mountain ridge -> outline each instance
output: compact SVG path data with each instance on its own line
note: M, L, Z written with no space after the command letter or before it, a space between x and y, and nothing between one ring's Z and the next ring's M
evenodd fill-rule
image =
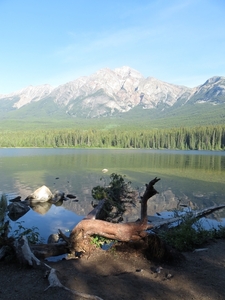
M95 118L124 116L139 106L142 110L147 110L152 117L156 111L164 116L178 112L178 115L190 110L187 106L191 105L194 111L199 105L208 111L213 110L217 105L221 106L222 111L224 111L225 97L225 77L221 76L214 76L201 85L191 88L185 86L168 83L152 77L145 78L141 73L129 67L125 66L112 70L108 68L102 69L89 76L84 76L56 87L47 84L41 85L35 87L29 86L19 91L11 93L7 95L0 95L0 115L2 119L19 118L31 118L36 115L38 111L46 118L56 118L60 115L63 118L78 118L93 119Z

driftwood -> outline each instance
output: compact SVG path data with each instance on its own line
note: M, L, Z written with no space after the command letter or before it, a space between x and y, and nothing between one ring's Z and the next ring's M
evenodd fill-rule
M153 228L160 228L163 226L178 222L183 220L184 218L184 216L189 216L189 217L197 220L210 214L214 212L215 211L225 208L225 204L223 204L221 205L209 207L206 208L201 210L188 212L184 215L179 216L177 217L166 219L161 219L157 221L152 222ZM177 227L179 224L180 223L177 223ZM175 224L174 226L176 226Z
M57 256L62 255L68 253L68 249L66 241L61 243L43 244L34 244L30 245L31 250L34 255L40 259L44 259L53 256Z
M16 240L14 244L17 257L22 264L27 264L35 268L41 269L45 271L48 278L49 284L49 285L45 290L45 291L51 287L59 287L64 289L75 295L88 299L98 300L102 300L103 299L97 296L84 293L81 293L74 290L72 290L61 284L61 283L58 278L56 273L56 269L52 268L48 265L39 260L33 253L30 248L26 237L24 236L17 240Z
M96 208L92 212L87 215L87 217L77 224L72 231L69 238L69 247L71 251L79 252L89 250L87 247L88 243L85 243L85 239L88 239L90 236L97 235L107 238L120 241L125 242L135 241L136 242L141 240L148 236L148 229L158 229L163 226L168 225L173 223L173 227L179 225L179 221L181 221L184 219L184 215L177 217L156 221L148 224L147 207L147 201L153 196L158 193L155 189L154 186L160 179L156 177L146 185L146 189L141 199L141 218L138 222L118 223L112 223L101 220L95 219L95 214L99 214L100 211L104 203L103 199ZM190 217L194 219L198 219L210 214L217 210L221 209L225 207L225 205L219 205L188 213L187 213Z
M149 223L147 213L147 201L153 196L158 193L153 186L161 179L155 178L146 185L146 189L141 201L141 218L138 222L118 223L112 223L97 219L106 200L101 200L97 206L82 220L74 227L69 237L65 236L59 228L59 237L64 240L64 243L56 244L34 245L30 246L32 250L38 258L45 258L51 256L55 256L67 253L69 252L75 254L81 252L90 252L90 243L89 238L94 235L98 235L110 239L124 242L139 241L143 239L149 235L148 229L155 230L173 223L173 226L177 226L184 219L184 215L177 217L165 219L160 219L156 221ZM198 219L210 214L215 211L224 208L225 205L220 205L203 209L199 211L187 212L186 215L188 215L194 219Z
M69 250L70 239L62 233L59 228L59 236L65 241L60 243L44 244L40 244L30 245L30 249L35 256L40 259L44 259L48 257L61 255L66 254L72 250L72 252L77 251L77 252L84 251L87 246L82 247L83 241L87 235L97 234L112 239L116 239L120 234L121 241L129 241L128 236L132 233L132 238L136 241L144 237L148 234L146 230L158 230L162 227L167 226L173 224L174 227L179 225L182 220L184 219L184 215L177 217L165 219L160 219L155 221L150 224L145 225L141 226L140 222L136 223L129 223L123 224L123 233L126 233L126 239L118 232L119 224L111 223L99 220L95 220L95 218L93 211L84 219L81 224L85 224L85 228L88 229L88 221L94 220L96 222L90 224L97 224L94 228L89 228L89 231L86 232L86 236L82 234L82 228L80 228L80 223L74 228L81 230L80 236L78 236L76 242L74 239L74 244L71 244ZM185 214L188 215L194 219L199 219L212 213L215 211L225 208L225 205L217 205L219 206L214 206L197 211L195 211ZM107 227L107 233L100 231L97 225L98 223ZM2 247L0 253L0 257L3 258L5 253L6 248ZM134 235L136 229L139 228L139 232ZM143 229L143 234L141 237L141 231ZM98 211L97 206L94 211ZM127 230L129 234L127 234L126 231ZM74 245L75 247L76 250L74 250ZM73 235L73 240L75 237ZM91 216L91 219L88 218Z
M160 179L156 177L156 178L149 182L149 184L146 184L146 189L144 194L141 200L141 217L140 221L136 222L122 223L111 223L106 221L94 219L93 214L89 214L90 218L86 218L81 221L75 226L70 235L69 243L69 247L72 252L79 252L83 251L86 252L87 244L84 240L93 235L99 235L103 237L115 240L127 242L130 241L138 241L146 237L148 234L146 230L153 227L153 224L148 224L147 219L147 200L159 192L155 190L154 186ZM102 203L99 204L102 205Z

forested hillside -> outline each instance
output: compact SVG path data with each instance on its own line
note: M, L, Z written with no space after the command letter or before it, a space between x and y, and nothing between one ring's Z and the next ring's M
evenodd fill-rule
M216 126L208 126L183 128L161 129L144 129L132 130L110 129L106 130L94 129L83 130L79 129L47 130L11 131L2 131L0 138L0 147L65 147L120 148L139 148L162 149L200 150L225 150L225 125L218 125Z

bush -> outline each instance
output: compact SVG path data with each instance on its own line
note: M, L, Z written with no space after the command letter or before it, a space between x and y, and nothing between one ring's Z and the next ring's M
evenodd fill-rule
M216 238L225 238L225 227L221 226L217 229L213 228L209 230L206 230L203 225L201 220L199 220L193 217L191 213L183 217L179 226L170 228L166 230L160 231L159 235L166 243L180 251L189 251L194 249L200 246L211 239Z

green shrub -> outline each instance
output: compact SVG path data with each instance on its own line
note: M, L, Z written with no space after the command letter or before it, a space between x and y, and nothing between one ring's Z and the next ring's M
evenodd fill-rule
M119 216L122 216L125 210L125 202L127 201L131 201L132 197L131 182L126 182L124 178L126 177L115 173L112 173L109 178L110 178L110 181L108 185L101 186L97 186L92 189L92 197L97 200L101 200L104 199L106 200L103 209L105 213L104 219L107 219L108 217L112 219Z
M105 244L110 244L112 241L115 242L115 240L111 240L98 235L93 235L91 238L91 244L92 244L99 248L103 246Z
M160 231L159 235L166 243L180 251L189 251L194 249L200 246L211 239L216 238L225 238L225 227L221 226L217 229L214 228L207 230L203 227L202 220L195 219L192 214L188 214L183 217L180 224L176 227L173 227L166 230Z
M40 238L40 235L38 231L38 228L33 226L32 228L26 228L21 224L25 222L23 221L19 222L15 222L18 224L18 229L14 230L14 235L15 239L18 239L23 236L27 236L26 237L29 243L34 244L40 243L42 242L42 238Z

